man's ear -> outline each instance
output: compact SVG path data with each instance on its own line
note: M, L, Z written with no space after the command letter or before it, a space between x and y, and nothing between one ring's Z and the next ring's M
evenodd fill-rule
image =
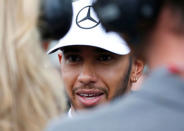
M132 83L138 82L136 81L139 79L143 72L144 66L144 62L143 61L139 59L135 59L133 63L131 74L131 75L130 79Z
M61 64L62 57L62 53L59 53L58 55L59 63Z

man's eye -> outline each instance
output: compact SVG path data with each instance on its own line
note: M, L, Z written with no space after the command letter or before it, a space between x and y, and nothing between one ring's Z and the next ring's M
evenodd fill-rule
M101 55L96 59L99 61L103 62L107 62L112 60L112 56L108 55Z
M70 55L66 57L66 60L70 63L74 63L82 61L81 60L80 56L76 55Z

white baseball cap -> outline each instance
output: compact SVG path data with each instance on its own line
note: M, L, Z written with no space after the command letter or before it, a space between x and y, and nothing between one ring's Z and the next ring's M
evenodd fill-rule
M73 3L73 18L71 27L69 31L63 38L59 40L58 44L48 51L48 54L54 53L57 50L67 46L72 46L76 45L83 46L90 46L100 48L119 55L124 55L129 54L130 50L127 44L117 33L113 32L106 32L103 28L92 7L92 0L79 0L74 2Z

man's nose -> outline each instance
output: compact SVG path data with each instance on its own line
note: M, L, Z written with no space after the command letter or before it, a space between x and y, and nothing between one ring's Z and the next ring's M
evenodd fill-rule
M81 71L78 77L78 79L81 84L86 84L84 85L94 83L97 81L97 78L94 67L91 63L91 65L83 65L81 69Z

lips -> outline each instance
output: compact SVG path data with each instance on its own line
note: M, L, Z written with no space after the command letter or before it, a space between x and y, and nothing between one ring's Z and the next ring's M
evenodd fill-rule
M76 91L76 98L80 104L81 104L86 107L92 107L97 105L102 102L105 98L105 93L103 91L95 89L96 90L90 89L84 89Z

